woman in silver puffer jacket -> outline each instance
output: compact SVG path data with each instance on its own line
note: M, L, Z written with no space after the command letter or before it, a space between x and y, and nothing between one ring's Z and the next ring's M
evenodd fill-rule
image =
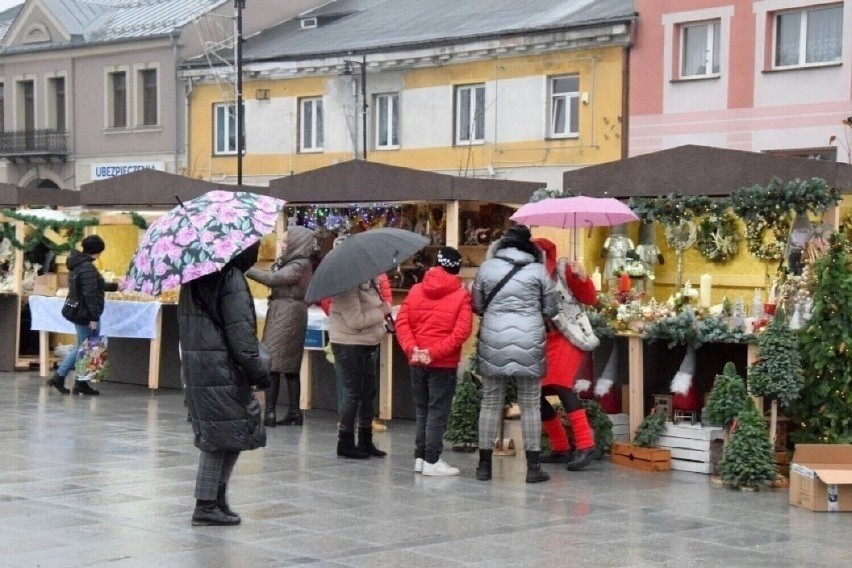
M270 386L266 391L265 425L272 428L277 424L290 425L302 425L303 419L299 404L300 394L300 372L306 332L308 305L303 301L312 273L310 258L314 245L313 231L303 226L289 226L281 246L281 252L270 270L249 269L245 276L270 288L268 308L263 337L263 342L270 352L271 360ZM276 406L282 373L286 381L288 396L288 412L282 420L276 422Z
M549 476L541 470L539 463L541 427L540 414L540 381L546 370L545 344L546 336L545 320L557 314L558 294L542 262L540 250L532 243L530 230L526 226L518 225L508 229L505 234L489 251L489 257L481 266L473 283L472 296L474 313L481 316L477 355L480 374L483 378L483 394L479 422L480 461L476 473L479 480L491 479L492 445L497 436L507 378L515 378L518 386L518 401L521 408L521 424L527 463L526 481L530 483L548 480ZM515 266L516 271L487 303L490 294Z

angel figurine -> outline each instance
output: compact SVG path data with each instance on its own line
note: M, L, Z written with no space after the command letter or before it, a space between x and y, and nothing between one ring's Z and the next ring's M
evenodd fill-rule
M626 234L627 227L625 223L613 227L612 232L604 243L601 256L606 258L606 262L604 268L604 275L610 290L618 286L615 273L620 271L627 259L627 252L635 250L634 243Z

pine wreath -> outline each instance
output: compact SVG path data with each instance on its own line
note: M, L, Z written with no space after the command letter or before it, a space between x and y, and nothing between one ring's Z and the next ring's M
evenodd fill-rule
M790 222L787 213L782 213L770 220L764 217L760 217L746 222L746 246L749 252L760 260L768 261L777 260L782 257L786 247L786 238L790 228ZM765 242L765 234L769 228L775 240Z
M727 210L720 214L712 213L701 220L698 228L697 247L703 256L713 263L724 263L732 259L738 253L740 237L737 226L737 218L731 211Z

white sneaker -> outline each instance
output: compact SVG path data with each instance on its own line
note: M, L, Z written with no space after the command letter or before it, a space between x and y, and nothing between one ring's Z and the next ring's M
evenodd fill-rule
M425 476L454 476L460 474L460 470L449 465L440 458L436 463L432 464L424 461L422 474Z
M415 461L414 469L415 473L421 473L423 472L425 460L422 458L416 458Z

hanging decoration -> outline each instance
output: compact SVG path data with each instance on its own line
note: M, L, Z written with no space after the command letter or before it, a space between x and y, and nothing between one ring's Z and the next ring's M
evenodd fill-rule
M675 192L667 195L652 198L640 197L631 197L628 204L632 211L644 222L656 221L667 227L672 226L677 226L686 221L702 216L710 209L712 201L708 196L685 196Z
M286 213L289 218L297 219L297 223L314 230L322 228L334 232L347 232L355 226L360 225L364 228L395 226L401 213L402 206L384 203L360 204L352 204L340 207L332 206L310 205L291 206L286 208Z
M529 200L532 203L544 200L550 198L562 198L575 196L575 192L569 189L553 188L548 188L540 188L534 191Z
M707 215L702 218L697 229L697 247L703 256L713 263L725 263L735 257L739 249L740 236L737 225L737 218L730 209L726 199L725 203L717 202L712 205Z
M130 217L133 225L140 229L144 231L148 228L148 223L143 216L136 212L132 211L127 213Z
M34 215L29 215L21 211L3 210L3 215L8 218L23 222L35 230L21 242L16 238L14 225L10 223L0 223L0 235L4 239L8 239L12 246L25 252L30 252L41 242L56 255L67 254L83 238L86 227L99 225L99 220L94 218L74 220L68 219L63 220L46 218ZM59 234L65 238L65 243L57 243L47 236L48 230Z
M836 189L827 186L824 180L815 178L805 180L797 179L785 183L775 177L765 187L758 185L741 188L731 194L732 209L743 219L746 225L746 246L750 253L763 261L780 260L784 253L793 213L804 214L810 212L820 216L830 207L839 203L840 197ZM766 230L771 231L773 241L766 239Z

